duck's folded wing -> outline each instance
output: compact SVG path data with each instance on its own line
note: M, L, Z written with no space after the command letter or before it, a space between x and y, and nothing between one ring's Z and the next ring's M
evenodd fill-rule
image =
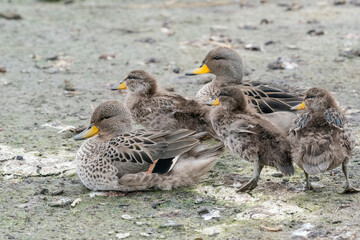
M228 129L231 133L243 133L252 134L256 134L255 129L255 125L249 123L245 120L241 119L239 119L232 123L231 123Z
M262 84L251 84L248 82L243 84L243 90L245 94L249 97L249 101L257 108L259 112L264 113L270 113L278 111L291 111L291 107L292 107L302 102L303 97L303 93L299 91L289 92L284 91L278 88L277 88Z
M311 115L308 113L304 113L300 115L295 119L293 126L292 126L290 131L293 133L294 133L300 130L306 126L308 122L311 118Z
M340 129L343 129L344 125L346 120L344 114L342 114L339 110L332 108L330 108L326 110L324 114L324 117L327 122L333 126Z
M198 144L200 144L198 140L191 137L194 132L186 129L179 129L181 130L163 131L148 131L140 130L122 134L115 138L110 140L105 147L107 148L103 157L111 161L116 168L123 168L124 164L130 166L132 173L135 173L138 169L142 171L144 167L155 163L168 165L171 167L164 167L170 169L175 162L173 159L185 152L188 151ZM166 164L166 161L170 161L172 164Z

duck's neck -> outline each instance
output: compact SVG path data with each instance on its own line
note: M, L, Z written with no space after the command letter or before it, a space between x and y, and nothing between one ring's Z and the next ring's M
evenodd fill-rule
M231 85L237 85L241 83L242 81L242 75L238 76L237 75L233 76L221 75L216 75L216 81L213 82L219 87L222 87L224 85L228 86Z

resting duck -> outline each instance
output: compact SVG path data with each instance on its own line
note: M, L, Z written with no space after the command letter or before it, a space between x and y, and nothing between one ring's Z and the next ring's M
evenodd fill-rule
M204 59L200 68L186 74L189 76L198 74L211 73L216 76L212 81L201 88L198 92L196 96L201 102L206 102L217 97L220 92L220 88L233 85L241 86L242 91L247 95L250 103L261 113L270 113L280 111L290 111L292 106L299 104L301 102L303 94L302 90L286 87L281 88L278 84L268 84L252 81L242 81L243 75L243 62L240 56L236 51L226 47L217 47L209 52Z
M179 129L168 131L155 131L137 130L133 131L130 113L120 101L108 101L100 104L93 113L90 126L74 138L78 140L89 138L79 149L76 156L77 174L84 185L91 190L132 191L154 188L168 190L182 186L187 186L195 183L210 170L218 156L222 151L222 144L207 149L196 139L192 137L193 131L185 129Z
M291 128L290 133L290 141L292 148L292 153L293 159L300 168L304 171L306 179L306 189L312 189L308 174L318 174L335 168L341 165L346 181L343 193L354 192L360 191L351 186L348 175L348 165L351 154L355 145L355 139L349 126L344 114L340 109L335 98L326 90L321 88L311 88L306 93L303 102L293 108L297 110L305 109L295 120L294 124Z
M248 161L253 162L254 166L254 174L251 180L239 188L238 191L252 190L256 187L262 170L264 166L270 166L275 167L280 171L286 175L294 175L294 169L291 158L290 144L284 133L267 120L257 113L255 109L252 105L248 105L248 101L239 87L230 86L221 88L217 99L208 103L215 106L221 105L213 109L210 115L213 128L219 137L230 150L232 153L237 154Z
M212 128L209 117L211 107L205 106L194 100L187 99L180 95L159 90L156 79L147 72L140 70L134 70L128 74L128 75L119 86L112 88L114 90L120 90L127 89L128 91L125 101L127 108L130 110L133 120L142 125L147 129L167 130L174 129L185 128L193 130L199 133L207 132L214 136L216 136Z

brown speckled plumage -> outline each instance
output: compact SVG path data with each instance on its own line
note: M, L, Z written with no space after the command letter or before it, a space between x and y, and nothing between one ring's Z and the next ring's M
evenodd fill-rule
M99 105L95 110L92 117L91 124L97 127L100 131L100 133L86 141L79 149L76 157L77 173L81 181L88 189L96 190L131 191L148 189L153 187L168 190L178 187L190 185L197 181L211 169L217 157L221 152L222 146L218 145L207 149L191 136L194 132L190 130L183 129L179 129L168 131L160 131L132 130L130 114L123 104L118 101L108 101ZM165 166L165 172L161 172L161 165ZM152 164L154 169L148 172Z
M301 169L303 169L306 175L307 186L308 190L312 188L308 178L308 174L318 174L335 168L342 164L346 179L345 192L351 188L348 181L347 170L347 165L355 144L355 139L344 115L337 103L335 99L327 90L319 88L311 88L306 92L304 100L306 108L295 120L290 132L290 140L292 148L292 155L294 160Z
M243 62L239 54L234 50L224 47L218 47L210 51L203 60L203 64L206 64L211 73L217 75L212 81L201 88L198 92L196 96L200 101L205 102L217 97L220 92L220 87L233 86L240 86L242 90L248 97L248 101L261 113L270 113L278 111L290 111L291 107L297 104L301 101L303 94L302 90L295 88L291 88L288 86L281 87L281 84L277 83L273 84L269 83L263 83L255 81L243 81Z
M197 132L207 132L213 135L215 135L210 123L209 114L211 108L198 103L197 101L185 98L180 95L159 90L158 88L156 79L147 72L140 70L136 70L129 73L124 82L126 84L128 91L125 101L126 105L130 111L134 120L148 129L168 130L172 129L185 128L193 130Z
M275 167L286 175L290 175L294 174L294 170L290 156L290 145L283 132L257 113L255 109L247 104L246 98L239 87L226 87L221 89L219 96L220 106L215 108L211 113L211 121L214 129L225 145L232 152L239 155L246 160L254 163L254 177L249 183L240 188L240 191L250 190L256 187L261 170L263 166L270 166Z

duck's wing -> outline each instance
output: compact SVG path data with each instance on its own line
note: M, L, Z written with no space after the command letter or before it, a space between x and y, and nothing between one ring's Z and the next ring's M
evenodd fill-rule
M333 108L330 108L325 111L324 116L325 120L331 125L337 128L342 129L344 128L344 125L346 120L344 114L338 110Z
M248 97L250 102L255 106L260 113L270 113L278 111L291 111L291 107L292 107L300 103L303 99L303 91L301 90L296 91L288 92L279 88L273 87L266 84L262 84L257 82L243 82L242 85L242 89Z
M166 131L150 131L140 130L122 134L117 137L110 140L106 146L103 156L112 162L114 166L118 168L119 173L123 174L126 170L131 171L128 173L135 173L139 170L143 170L144 166L148 166L150 164L156 164L152 166L151 173L157 164L167 166L161 167L162 171L169 171L176 161L176 157L189 150L198 144L198 140L188 137L195 132L181 128L180 130ZM171 163L170 165L167 161Z
M294 124L292 126L290 130L292 133L296 133L298 131L302 129L306 126L308 122L311 118L311 115L308 113L302 113L294 120Z

